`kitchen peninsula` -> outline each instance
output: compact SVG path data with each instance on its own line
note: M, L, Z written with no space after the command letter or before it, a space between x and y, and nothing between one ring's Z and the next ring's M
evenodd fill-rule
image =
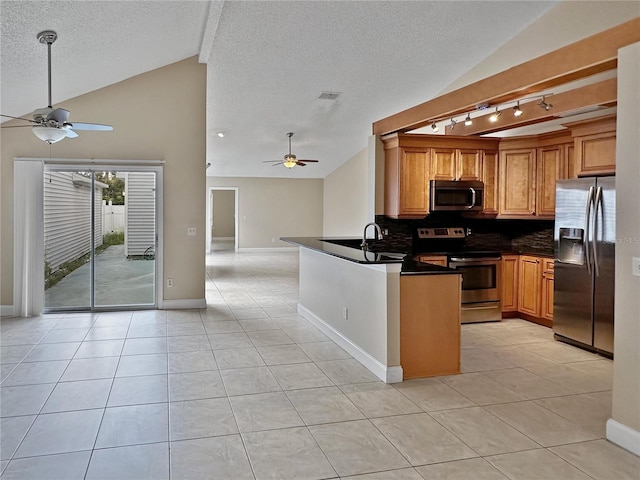
M310 237L290 237L280 239L299 246L299 313L349 353L379 378L388 383L400 382L404 379L460 373L460 290L461 278L459 272L444 267L416 262L402 254L370 251L360 247L361 239L329 239Z

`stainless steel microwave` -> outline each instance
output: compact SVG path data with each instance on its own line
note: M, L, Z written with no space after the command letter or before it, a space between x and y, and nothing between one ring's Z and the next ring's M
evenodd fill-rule
M430 180L430 211L444 211L477 212L483 210L484 200L484 183L481 181L452 181Z

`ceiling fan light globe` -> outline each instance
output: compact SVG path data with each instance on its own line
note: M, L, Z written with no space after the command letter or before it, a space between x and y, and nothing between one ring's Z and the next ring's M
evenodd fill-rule
M63 129L54 127L44 126L37 125L37 126L32 127L32 131L37 138L47 143L52 144L58 142L67 136L67 132Z
M283 165L287 168L293 168L297 163L296 156L292 154L288 154L284 156L284 158Z

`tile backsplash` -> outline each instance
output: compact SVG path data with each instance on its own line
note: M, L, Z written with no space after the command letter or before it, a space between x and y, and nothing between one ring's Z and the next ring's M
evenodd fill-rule
M413 251L413 238L415 230L420 227L455 227L460 226L471 231L466 240L466 246L481 250L486 249L527 253L553 256L553 236L554 220L514 220L476 219L468 218L453 214L444 213L439 215L433 214L421 220L396 220L380 215L376 216L376 221L383 230L388 230L388 234L379 246L387 250L417 253Z

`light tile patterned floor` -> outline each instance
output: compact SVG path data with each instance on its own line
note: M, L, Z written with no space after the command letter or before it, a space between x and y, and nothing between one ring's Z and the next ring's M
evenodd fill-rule
M564 479L639 480L640 459L604 440L605 424L611 409L612 361L554 341L549 329L520 320L463 326L462 374L386 385L295 312L297 297L297 253L236 253L219 251L208 257L206 292L208 309L200 311L157 311L51 315L1 320L0 463L3 479L188 479L302 479L357 478L362 480L425 479Z

